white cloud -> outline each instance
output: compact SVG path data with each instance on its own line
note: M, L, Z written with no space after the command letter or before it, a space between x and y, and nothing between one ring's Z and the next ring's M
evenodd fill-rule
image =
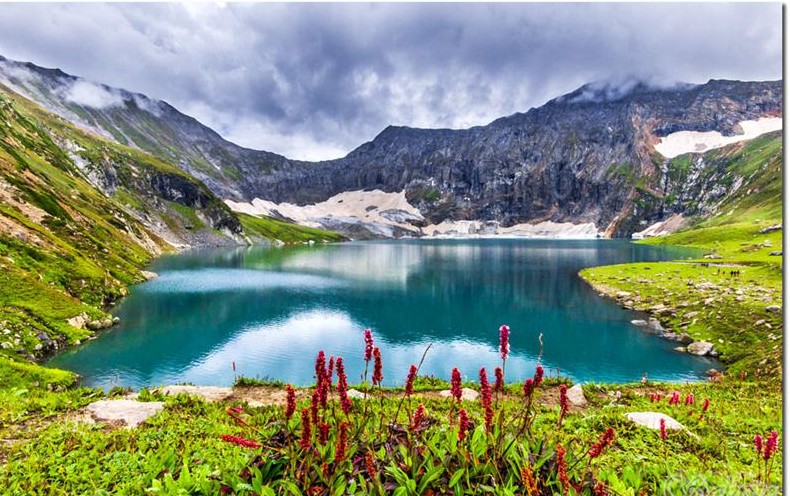
M63 89L63 95L67 100L76 104L99 109L124 105L124 99L119 93L88 81L81 80L77 80Z

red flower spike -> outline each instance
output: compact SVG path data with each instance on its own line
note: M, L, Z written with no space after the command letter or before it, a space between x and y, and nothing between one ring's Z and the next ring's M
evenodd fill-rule
M364 361L368 362L372 359L373 351L374 346L372 333L370 329L365 329L364 334L365 348L364 357Z
M693 405L694 403L694 395L692 394L688 394L685 399L684 401L684 405L688 406L689 405Z
M327 369L327 377L329 380L329 384L331 385L333 373L334 371L335 360L334 356L330 356Z
M773 455L777 449L778 433L777 431L772 431L768 437L764 447L763 458L767 462Z
M335 362L338 378L338 384L337 388L340 398L341 408L346 415L350 414L352 407L352 405L347 393L348 388L347 379L342 357L337 357Z
M371 479L376 479L377 475L377 472L375 467L375 463L374 454L372 451L368 451L365 456L366 470Z
M509 338L510 330L507 325L502 325L500 328L500 341L499 350L500 356L503 361L507 359L510 351Z
M336 446L335 457L335 462L338 463L342 462L345 459L348 440L348 429L350 424L347 422L340 422L339 426L338 441Z
M608 496L609 493L607 492L606 488L606 484L602 481L598 481L594 487L593 492L594 490L594 496Z
M536 367L536 371L534 377L534 387L536 388L540 387L540 385L544 376L544 370L542 366L541 365L537 365Z
M323 350L319 351L316 359L315 368L315 372L316 384L319 386L327 374L325 360L325 354Z
M679 402L679 393L674 391L669 401L669 404L672 405L677 405Z
M486 368L481 368L479 373L480 383L480 387L481 401L484 407L489 408L491 405L492 398L491 397L491 387L489 381L488 383Z
M303 450L308 451L311 447L311 423L310 410L307 408L303 408L301 414L302 426L302 430L300 442L300 446Z
M763 440L762 436L758 434L759 435L755 435L754 440L755 448L758 456L762 456L763 446Z
M458 441L461 442L465 439L469 428L469 419L467 413L465 409L461 409L459 412L459 426Z
M608 428L596 444L593 445L588 453L591 458L595 458L599 456L607 446L608 447L613 441L615 436L615 432L613 428Z
M559 443L556 447L557 463L557 469L558 479L562 486L563 490L563 494L566 494L570 486L567 471L567 464L565 458L566 451Z
M560 418L564 417L567 412L569 407L568 402L567 391L567 387L565 384L561 384L559 388L560 394Z
M502 368L496 366L495 371L495 379L494 392L504 392L504 377Z
M418 370L416 366L412 364L410 367L409 373L406 380L405 387L405 392L406 396L411 396L414 392L414 387L413 389L414 382L416 378L417 372Z
M460 403L462 395L461 382L461 376L460 372L457 368L453 368L451 378L451 393L454 398Z
M314 424L318 421L318 412L320 401L320 393L319 389L315 389L311 396L311 405L310 407L311 417Z
M529 378L527 379L526 379L523 386L523 390L525 398L525 399L529 399L533 393L534 391L534 383L533 379Z
M321 445L325 445L328 439L330 425L324 422L322 422L317 425L318 433L318 440Z
M253 440L247 439L241 437L223 434L219 437L224 441L248 448L257 448L261 447L261 444Z
M531 469L529 466L521 467L521 476L522 482L526 490L526 496L539 496L538 488Z
M374 368L372 377L372 381L373 385L380 385L383 380L383 367L381 353L379 348L375 347L373 351L374 361Z
M412 418L412 422L409 430L412 432L417 432L421 425L424 417L424 405L420 404L414 413Z
M660 418L660 435L662 440L666 440L667 436L667 432L664 418Z
M710 399L708 398L706 398L703 403L702 409L702 413L705 413L708 409L710 405Z
M296 407L296 396L294 388L289 384L285 385L286 393L286 406L285 415L287 420L291 419L295 411Z

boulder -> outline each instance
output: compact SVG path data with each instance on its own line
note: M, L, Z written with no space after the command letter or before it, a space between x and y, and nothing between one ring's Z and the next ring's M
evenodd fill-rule
M663 333L665 330L661 324L658 320L654 318L650 318L648 322L648 329L654 332L659 333Z
M782 309L781 306L777 305L771 305L767 307L766 306L766 311L770 313L781 313Z
M642 319L636 319L631 321L631 324L635 326L640 327L646 326L648 325L647 321L646 321Z
M122 422L128 428L136 427L160 411L164 408L164 402L142 402L126 399L121 399L117 400L102 400L89 404L86 409L96 421Z
M477 391L467 388L462 388L462 394L461 398L465 401L474 401L478 398L479 394ZM451 397L452 395L450 390L444 390L439 392L439 396L444 397Z
M142 272L141 270L141 275L148 281L158 278L158 274L154 272L148 271L143 270Z
M687 352L695 355L702 356L710 354L713 350L714 345L712 343L700 341L690 343L687 347Z
M567 390L567 395L568 401L572 404L576 406L586 406L587 402L586 398L585 398L581 384L576 384Z
M665 422L665 428L668 430L683 430L687 429L683 425L673 418L662 413L654 412L632 412L625 415L629 420L638 425L657 430L660 429L660 422L663 418Z
M689 334L684 332L679 335L677 340L681 343L687 345L693 343L693 339Z
M782 224L778 224L776 225L769 226L764 228L759 231L760 234L764 234L780 230L782 230Z

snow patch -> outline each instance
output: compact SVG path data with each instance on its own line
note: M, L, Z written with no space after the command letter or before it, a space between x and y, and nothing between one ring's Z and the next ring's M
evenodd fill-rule
M642 231L634 232L631 236L632 239L637 240L649 237L661 236L673 233L685 225L685 220L686 220L682 214L677 214L665 220L654 223Z
M695 131L682 131L670 134L662 138L659 143L655 146L655 150L665 157L670 159L686 153L702 153L714 149L720 148L730 144L753 139L763 134L782 129L782 118L773 117L754 120L743 121L739 124L744 133L733 136L724 136L716 131L701 132Z

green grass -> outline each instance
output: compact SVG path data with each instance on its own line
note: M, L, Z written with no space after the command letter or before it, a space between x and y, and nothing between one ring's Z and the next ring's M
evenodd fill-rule
M259 217L243 214L237 214L248 236L255 237L261 237L271 240L279 240L285 243L301 243L311 241L320 242L324 241L331 242L343 241L347 239L338 233L298 225L287 222L271 217Z

